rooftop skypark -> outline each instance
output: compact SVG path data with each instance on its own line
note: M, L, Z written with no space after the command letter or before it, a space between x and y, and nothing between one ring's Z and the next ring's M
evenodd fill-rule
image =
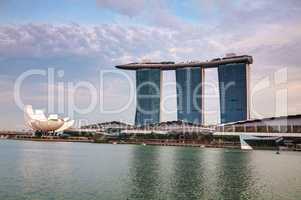
M253 60L252 56L246 55L239 56L231 55L233 56L228 56L221 58L217 58L213 59L210 61L196 61L186 62L176 63L171 61L155 62L148 62L132 63L120 65L117 65L116 68L121 69L128 70L149 69L173 70L180 68L194 67L213 68L222 65L235 63L239 63L252 64Z

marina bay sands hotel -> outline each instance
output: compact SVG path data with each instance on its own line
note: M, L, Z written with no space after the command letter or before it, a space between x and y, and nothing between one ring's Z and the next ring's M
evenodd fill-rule
M125 64L116 66L117 68L127 70L136 70L136 93L137 102L135 120L135 125L145 125L160 122L162 111L162 70L171 70L175 71L176 75L177 105L177 114L178 120L200 124L204 124L204 81L206 68L217 68L218 72L218 76L220 104L220 113L221 123L226 123L249 119L250 112L249 107L249 67L253 61L252 57L247 55L239 56L232 54L223 58L219 58L204 62L188 62L184 63L164 62L146 62Z

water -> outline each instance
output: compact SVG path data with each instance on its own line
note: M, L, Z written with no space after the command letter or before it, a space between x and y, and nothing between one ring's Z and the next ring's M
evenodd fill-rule
M283 152L277 156L274 151L259 151L245 152L238 150L166 147L124 145L93 144L75 143L55 143L0 140L0 200L21 199L39 200L66 199L78 200L89 199L105 200L118 199L165 199L181 200L190 199L258 199L301 200L301 153L293 152Z

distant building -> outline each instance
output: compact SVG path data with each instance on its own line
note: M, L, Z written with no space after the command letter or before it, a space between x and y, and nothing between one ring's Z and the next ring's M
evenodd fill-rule
M203 68L180 68L176 70L177 96L177 112L178 120L194 123L202 124L204 118L202 114L203 104L202 99L203 89L201 85L203 81Z
M128 129L133 127L133 126L122 122L116 121L112 121L110 122L106 122L94 124L87 125L81 126L81 128L82 130L87 129L102 131L105 131L109 129Z
M136 70L137 100L137 104L135 118L135 125L143 125L162 122L160 117L162 105L161 106L162 74L161 70L175 70L176 74L177 92L177 108L178 120L194 123L203 124L204 120L203 112L204 108L204 86L203 82L205 77L204 68L218 68L218 74L220 99L221 123L226 123L249 119L249 66L253 61L252 57L247 55L237 56L234 54L230 54L223 58L217 58L210 61L202 62L197 61L184 63L164 62L151 62L133 63L115 66L120 69L131 70Z
M138 69L136 72L136 84L137 96L136 94L137 99L136 108L137 106L135 117L135 125L141 125L155 123L160 123L160 102L162 91L161 87L162 71L158 69Z
M240 137L241 149L252 149L253 147L264 146L276 147L280 145L285 146L293 146L301 143L301 115L292 115L288 116L274 117L268 118L247 120L230 123L222 124L217 127L216 132L212 135L223 137Z
M221 119L221 123L225 123L239 121L248 119L248 74L248 66L244 63L235 63L233 64L219 65L218 69L218 73L220 97L220 105Z
M207 126L207 127L197 124L181 121L170 121L158 123L149 124L142 126L134 126L120 122L114 121L109 122L94 124L84 126L83 125L79 131L87 131L94 132L99 134L111 136L113 135L117 136L121 134L129 135L134 134L138 134L145 135L149 134L160 135L167 135L172 134L170 135L183 134L190 134L211 135L214 131L216 127L211 127Z
M43 111L44 110L34 110L31 105L27 105L24 110L24 116L26 125L33 130L41 134L57 133L68 129L73 126L74 122L74 120L70 120L69 118L61 118L56 114L50 114L47 118L45 115Z

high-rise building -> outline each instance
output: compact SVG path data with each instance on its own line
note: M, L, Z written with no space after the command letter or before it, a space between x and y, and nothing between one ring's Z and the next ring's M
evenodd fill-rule
M220 113L221 123L236 122L234 121L246 120L248 117L248 96L247 89L248 91L247 80L247 69L248 65L244 63L235 63L233 64L219 65L218 68L219 90L220 96Z
M203 69L200 67L196 68L182 68L176 69L176 74L177 106L177 116L178 120L195 123L202 123L203 118L202 113L203 106L202 97L203 86L202 83L203 79L202 75Z
M189 62L185 63L163 62L151 62L133 63L116 66L117 68L136 71L137 99L137 105L135 119L135 125L143 125L153 123L157 123L161 121L161 98L162 70L176 70L177 94L177 110L178 120L189 122L202 124L204 121L204 95L203 97L204 90L203 83L205 74L203 69L210 68L217 68L218 72L220 101L220 111L221 123L233 122L243 120L249 119L249 66L253 61L252 57L247 55L239 56L235 56L235 54L231 54L223 58L219 58L204 62Z
M161 87L161 83L162 73L160 69L138 69L136 72L136 89L137 93L136 98L136 104L135 125L142 125L154 123L160 123L160 105Z

